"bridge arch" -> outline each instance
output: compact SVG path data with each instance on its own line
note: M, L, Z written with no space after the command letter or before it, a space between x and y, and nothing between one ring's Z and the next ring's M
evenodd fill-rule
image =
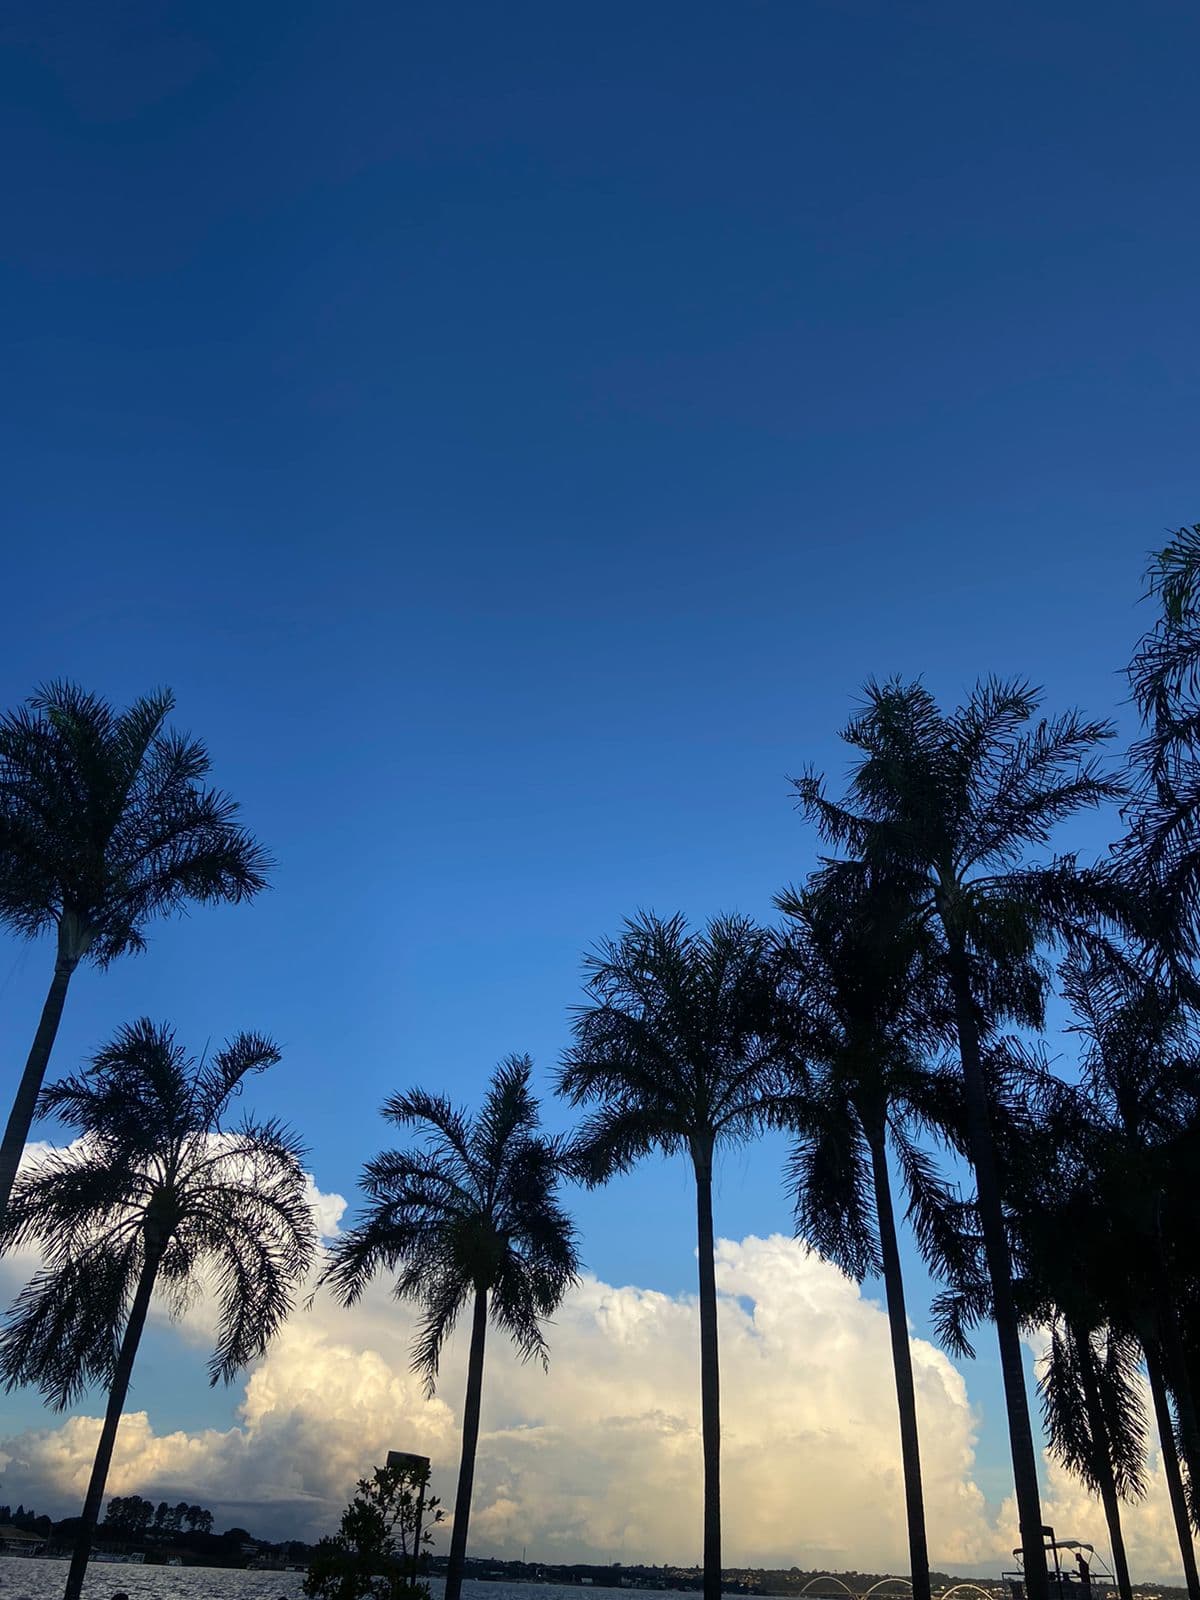
M856 1593L842 1580L831 1574L819 1574L808 1580L801 1588L799 1594L807 1594L814 1584L829 1582L837 1585L847 1595L853 1600L858 1600Z
M968 1591L976 1595L984 1596L984 1600L992 1600L991 1592L976 1583L964 1582L955 1585L941 1596L939 1600L949 1600L952 1595Z
M861 1599L864 1600L889 1584L895 1584L902 1585L912 1592L913 1586L910 1580L900 1577L890 1576L878 1580L865 1591Z

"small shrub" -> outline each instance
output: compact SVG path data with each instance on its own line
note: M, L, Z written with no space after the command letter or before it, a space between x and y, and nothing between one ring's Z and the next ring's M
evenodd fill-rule
M429 1474L404 1465L377 1469L373 1477L359 1480L356 1494L342 1516L339 1532L319 1541L302 1586L310 1600L429 1600L429 1587L418 1580L417 1518L423 1502L423 1524L419 1538L421 1547L433 1543L430 1529L444 1519L437 1498L422 1499Z

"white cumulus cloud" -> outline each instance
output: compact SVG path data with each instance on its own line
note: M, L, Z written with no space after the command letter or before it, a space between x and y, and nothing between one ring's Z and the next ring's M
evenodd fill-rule
M474 1552L556 1559L698 1561L701 1505L697 1313L694 1298L607 1284L589 1275L568 1297L551 1329L551 1371L520 1363L500 1333L490 1333L471 1535ZM791 1239L776 1237L719 1242L725 1562L906 1570L902 1481L886 1317L879 1304ZM110 1492L196 1500L265 1536L312 1535L330 1529L357 1479L396 1447L432 1457L435 1489L450 1506L457 1468L467 1333L462 1327L446 1349L437 1397L428 1399L408 1363L414 1316L379 1281L351 1312L320 1294L311 1310L297 1312L247 1380L233 1428L159 1433L144 1411L125 1416L109 1483ZM972 1477L977 1423L961 1372L930 1343L913 1339L931 1551L935 1566L958 1571L997 1568L1014 1542L1011 1506L994 1522ZM6 1488L27 1502L71 1510L82 1493L100 1422L74 1417L0 1440ZM1177 1568L1156 1492L1129 1518L1137 1571L1168 1575ZM1051 1468L1048 1521L1103 1545L1100 1511ZM189 1312L187 1333L204 1335L206 1311Z
M552 1330L551 1370L520 1363L500 1334L490 1337L471 1546L500 1553L695 1561L700 1543L698 1336L695 1299L587 1279L567 1299ZM886 1321L880 1306L791 1240L777 1237L720 1244L726 1548L728 1561L904 1566L903 1505ZM356 1479L393 1448L415 1449L433 1457L437 1490L452 1500L465 1358L465 1329L447 1349L437 1397L429 1401L407 1363L413 1316L379 1282L351 1313L320 1295L311 1311L297 1313L247 1381L235 1427L191 1433L157 1433L144 1411L125 1417L113 1467L110 1492L180 1493L226 1509L263 1532L311 1533L329 1526ZM988 1559L997 1545L971 1477L975 1422L961 1375L938 1350L914 1340L934 1550L951 1565ZM81 1490L98 1428L96 1420L77 1417L4 1440L7 1479L27 1501L68 1503ZM198 1305L187 1331L203 1336L207 1311Z

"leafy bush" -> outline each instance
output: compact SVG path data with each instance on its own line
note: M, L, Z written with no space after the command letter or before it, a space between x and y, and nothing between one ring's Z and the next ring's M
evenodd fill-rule
M419 1539L421 1547L433 1543L429 1528L443 1519L437 1498L423 1498L429 1472L404 1465L377 1469L373 1477L359 1480L356 1495L342 1516L339 1532L319 1541L302 1586L310 1600L429 1600L429 1586L418 1581L418 1517L423 1521Z

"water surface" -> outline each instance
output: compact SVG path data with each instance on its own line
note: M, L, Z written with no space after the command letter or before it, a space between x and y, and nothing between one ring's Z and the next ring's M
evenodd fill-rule
M83 1589L84 1600L108 1600L119 1591L133 1600L303 1600L301 1587L303 1572L272 1572L198 1567L174 1567L107 1563L90 1565ZM0 1556L0 1600L61 1600L69 1564L66 1560ZM471 1600L579 1600L584 1595L632 1600L628 1590L543 1584L519 1584L481 1580L465 1580L462 1593ZM444 1579L430 1578L431 1600L442 1600Z

